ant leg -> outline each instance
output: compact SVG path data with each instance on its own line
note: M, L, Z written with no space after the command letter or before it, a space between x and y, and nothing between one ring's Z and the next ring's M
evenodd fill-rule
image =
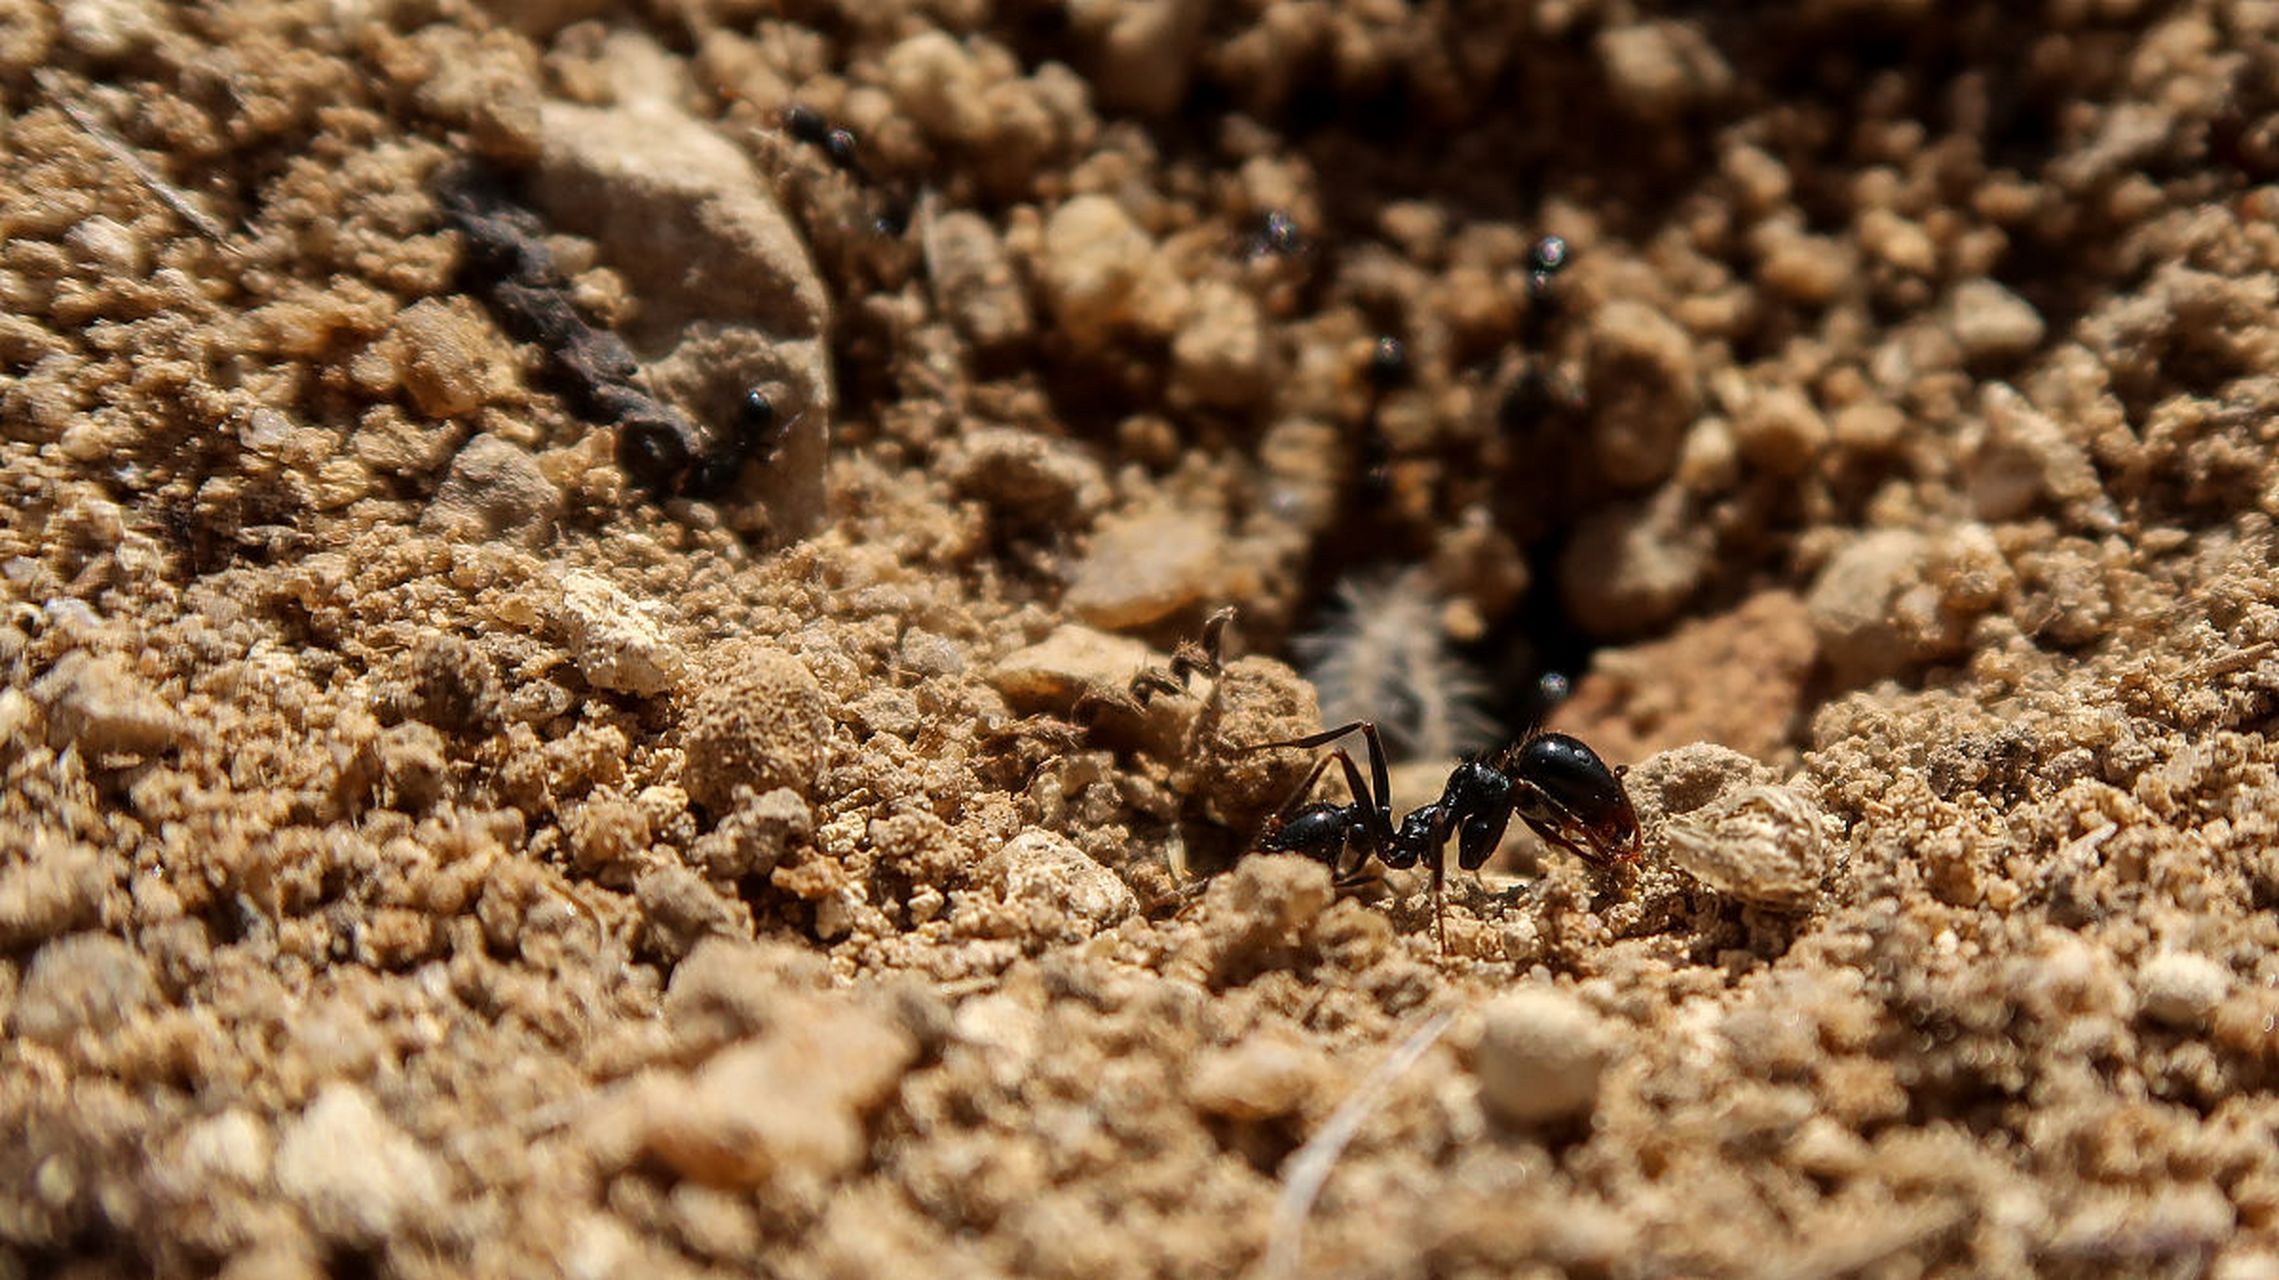
M1201 674L1216 679L1223 673L1223 644L1225 631L1236 615L1235 606L1226 606L1215 612L1205 621L1196 642L1179 644L1170 663L1172 675L1183 683L1193 674Z
M1445 850L1436 846L1432 851L1431 866L1431 896L1435 917L1435 933L1437 946L1443 958L1447 955L1445 927Z
M1307 749L1325 745L1358 730L1373 730L1372 722L1355 721L1311 735L1295 739L1253 744L1230 749L1235 753L1244 754L1279 748L1292 748Z
M1139 698L1120 690L1095 688L1084 691L1073 704L1067 718L1080 729L1090 729L1096 724L1102 712L1111 709L1135 719L1145 714L1145 705Z
M1305 777L1269 820L1277 826L1298 811L1302 806L1330 762L1327 756L1316 761Z
M1381 849L1391 849L1397 839L1391 823L1392 797L1387 760L1377 725L1373 722L1362 722L1361 726L1370 758L1374 789L1371 796L1371 827Z
M1128 685L1129 694L1143 707L1149 704L1153 696L1158 693L1176 695L1185 692L1184 681L1159 669L1148 668L1134 675Z
M1349 841L1348 850L1354 854L1351 867L1333 867L1333 874L1340 880L1350 880L1362 871L1372 853L1381 853L1385 847L1384 838L1389 837L1389 830L1384 820L1381 792L1374 796L1364 789L1364 781L1357 766L1348 752L1341 748L1331 751L1330 759L1334 759L1343 770L1355 807L1367 811L1369 815L1365 822L1373 847L1354 848ZM1380 788L1384 784L1382 758L1375 760Z

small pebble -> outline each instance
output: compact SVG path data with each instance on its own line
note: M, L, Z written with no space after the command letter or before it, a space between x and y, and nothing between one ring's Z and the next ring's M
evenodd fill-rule
M1136 672L1163 659L1144 642L1074 623L1064 624L1041 641L1006 656L989 669L984 678L1017 708L1033 710L1056 706L1064 709L1088 690L1121 689Z
M1293 1037L1268 1034L1249 1037L1236 1045L1210 1049L1197 1058L1187 1080L1187 1094L1197 1109L1209 1114L1245 1121L1265 1120L1298 1112L1317 1090L1323 1068L1318 1053Z
M1967 358L1974 360L2012 358L2031 353L2042 341L2047 327L2037 310L2017 294L1990 279L1966 281L1955 289L1949 304L1949 324L1953 336Z
M1603 1018L1571 993L1552 988L1532 988L1504 994L1487 1007L1473 1062L1482 1102L1492 1115L1513 1126L1528 1127L1566 1121L1588 1115L1596 1106L1603 1076L1615 1049Z
M761 793L785 787L804 796L812 792L825 757L831 722L829 701L811 671L795 656L761 641L734 643L712 657L709 671L684 713L681 744L686 757L682 782L693 799L717 815L734 808L739 787Z
M121 657L72 650L30 686L31 697L45 713L51 745L76 747L83 756L148 755L185 743L195 736L193 727Z
M1009 841L989 862L1006 901L1044 908L1069 924L1062 930L1064 937L1079 939L1135 915L1138 908L1136 896L1120 878L1061 836L1044 830L1029 830Z
M324 1086L306 1110L286 1128L277 1146L274 1164L277 1190L298 1206L321 1235L351 1247L371 1247L402 1232L419 1232L444 1211L450 1196L449 1178L444 1164L377 1109L370 1095L356 1085L337 1081Z
M1083 194L1057 208L1047 223L1039 278L1048 304L1069 340L1081 349L1096 350L1105 346L1112 332L1134 306L1134 295L1156 249L1152 240L1110 196Z
M583 677L597 688L646 696L668 692L679 685L686 665L680 649L667 638L662 627L627 594L606 579L587 570L572 570L562 578L562 596L557 616L565 647L570 650Z
M2187 952L2166 952L2146 960L2136 975L2142 1013L2154 1021L2173 1028L2188 1029L2201 1025L2231 991L2232 977L2223 966L2203 955Z
M1217 523L1188 510L1166 507L1102 521L1081 558L1071 567L1065 607L1089 624L1111 630L1144 626L1211 598L1222 582L1227 555L1226 537Z
M1828 865L1823 813L1809 796L1785 786L1750 786L1734 791L1698 811L1670 821L1662 830L1671 862L1717 892L1757 906L1784 911L1801 911L1815 902Z
M121 939L107 934L81 933L51 942L34 954L7 1021L9 1034L50 1044L63 1042L81 1030L108 1032L157 1001L159 993L148 961Z
M845 1176L859 1165L870 1148L864 1119L890 1096L917 1049L910 1036L881 1009L843 996L787 1000L765 1034L716 1053L686 1081L659 1080L630 1098L641 1148L676 1175L707 1186L740 1189L785 1182L795 1185Z
M551 536L563 505L562 493L525 448L487 432L473 437L453 458L448 473L421 519L422 528L449 537L476 539L504 539L528 547L542 546Z

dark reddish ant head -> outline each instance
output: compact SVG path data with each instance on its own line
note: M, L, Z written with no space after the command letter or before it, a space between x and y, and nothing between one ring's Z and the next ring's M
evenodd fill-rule
M1566 734L1544 733L1525 741L1507 760L1502 769L1514 782L1514 809L1528 825L1547 840L1600 865L1635 861L1641 853L1641 834L1636 814L1618 772L1607 765L1589 746Z

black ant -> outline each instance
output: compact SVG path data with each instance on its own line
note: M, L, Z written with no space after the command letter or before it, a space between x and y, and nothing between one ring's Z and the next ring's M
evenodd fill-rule
M1245 251L1251 257L1268 256L1287 259L1297 257L1307 250L1309 242L1290 213L1279 208L1267 212L1259 223L1258 228L1246 238Z
M706 432L678 407L659 398L643 383L640 363L620 335L589 320L574 301L568 278L544 240L545 224L511 195L507 181L469 166L457 166L438 173L434 191L445 226L459 232L463 248L462 272L468 287L482 295L509 333L547 349L562 385L585 417L618 428L616 459L627 476L660 496L719 497L731 488L746 460L765 461L781 443L791 424L780 423L772 400L759 388L746 391L727 432Z
M1255 846L1262 851L1298 853L1328 864L1340 883L1351 883L1373 856L1394 870L1429 863L1437 940L1445 952L1444 889L1447 841L1456 836L1460 868L1475 871L1492 855L1514 813L1544 839L1599 866L1635 861L1640 854L1641 830L1620 775L1583 742L1565 734L1536 732L1487 755L1462 761L1452 772L1439 799L1393 822L1388 767L1376 724L1360 720L1297 739L1250 745L1240 751L1322 747L1359 729L1366 740L1370 762L1369 784L1343 747L1317 762L1283 811L1273 817ZM1352 802L1301 802L1333 759L1344 770Z
M1545 235L1536 241L1530 252L1529 290L1532 296L1541 297L1547 292L1553 280L1568 264L1571 254L1570 247L1565 239L1557 235Z
M908 196L888 189L888 185L877 180L862 158L856 135L849 129L836 125L812 107L795 103L784 109L783 120L786 130L797 140L820 149L832 165L859 185L880 192L886 208L874 219L874 229L886 236L900 236L907 228L914 202Z

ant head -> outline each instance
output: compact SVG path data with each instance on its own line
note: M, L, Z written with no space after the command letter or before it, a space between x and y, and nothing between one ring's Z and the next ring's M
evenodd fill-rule
M1514 781L1514 811L1545 839L1599 864L1633 861L1640 853L1641 837L1638 821L1618 771L1611 768L1587 745L1565 734L1547 733L1530 738L1508 756L1501 768Z
M649 416L627 418L620 423L616 450L617 460L622 470L639 484L661 492L672 491L691 459L691 451L683 434L672 423Z

